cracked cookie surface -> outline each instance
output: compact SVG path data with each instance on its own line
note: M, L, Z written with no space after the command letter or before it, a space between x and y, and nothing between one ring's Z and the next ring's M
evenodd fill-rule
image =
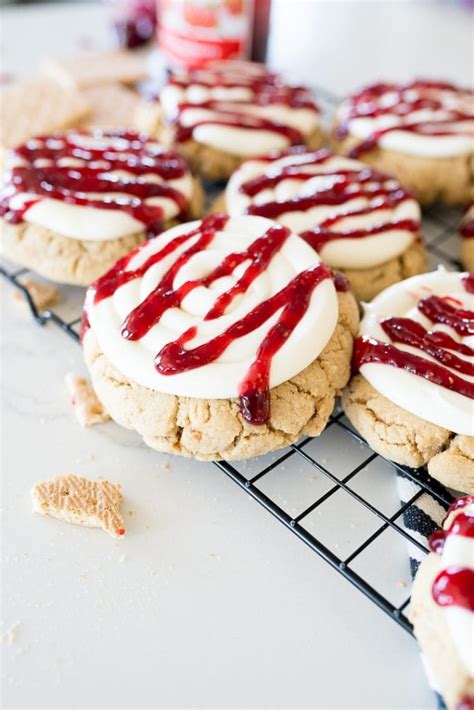
M101 350L92 328L86 332L83 342L84 354L96 393L113 419L124 427L138 432L148 446L159 451L193 457L200 460L226 459L231 460L245 459L287 446L304 435L317 436L324 428L333 409L336 395L346 384L350 375L350 362L354 337L358 326L358 308L351 293L342 293L338 295L339 307L339 319L332 337L317 359L296 376L271 390L271 417L266 425L252 425L241 418L238 399L200 399L164 394L137 384L129 380L109 361Z
M399 407L377 392L362 375L355 375L343 393L342 402L345 413L356 429L376 452L397 463L416 468L427 465L429 474L450 488L467 493L474 493L474 437L466 436L457 436L448 430L424 420Z

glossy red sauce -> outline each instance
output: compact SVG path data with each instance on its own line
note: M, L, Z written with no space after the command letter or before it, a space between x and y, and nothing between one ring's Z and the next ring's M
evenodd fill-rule
M82 133L100 138L120 139L120 148L114 148L111 142L106 148L85 148L77 145L74 136L82 135L80 131L35 138L14 149L13 156L23 160L24 164L12 168L8 183L2 194L0 202L0 215L8 221L16 224L22 221L28 209L39 200L46 198L59 200L68 204L124 211L142 223L151 237L162 231L164 214L162 207L145 203L151 198L162 196L176 202L181 219L185 216L188 200L184 194L168 185L166 181L179 179L186 174L187 168L183 158L171 151L161 152L147 144L147 140L136 133L127 131ZM20 193L29 193L33 197L22 206L15 209L10 206L11 196ZM101 199L90 197L90 193L124 193L124 196L111 196ZM145 174L155 175L165 182L155 183L142 181ZM82 160L81 164L72 166L60 165L64 159ZM131 174L126 177L118 177L110 173L121 170ZM36 165L39 160L49 161L46 165Z
M197 286L210 286L215 280L232 273L240 263L250 262L240 279L227 291L218 296L213 306L206 316L208 320L220 317L239 294L244 293L267 267L273 257L281 248L291 233L287 228L277 225L270 227L264 235L258 238L244 251L230 254L209 274L201 279L186 282L175 290L173 283L179 271L194 254L206 248L215 236L216 231L223 229L228 219L226 215L219 214L207 216L195 230L177 237L151 256L137 269L127 269L131 259L141 248L119 260L113 268L90 287L87 294L83 330L88 328L87 313L89 307L112 295L121 286L143 275L148 269L191 239L197 238L191 246L181 254L147 298L128 315L122 327L122 337L131 340L140 339L157 323L167 309L179 306L186 295ZM278 319L261 342L256 357L239 389L242 417L254 424L264 424L270 418L270 371L272 359L295 329L307 310L314 289L325 279L334 279L337 290L347 290L347 280L333 273L329 267L320 263L300 273L283 289L258 305L218 336L199 346L187 349L183 347L196 336L196 327L189 328L176 340L165 345L156 356L154 365L160 374L169 376L201 367L215 361L236 340L254 331L280 311Z

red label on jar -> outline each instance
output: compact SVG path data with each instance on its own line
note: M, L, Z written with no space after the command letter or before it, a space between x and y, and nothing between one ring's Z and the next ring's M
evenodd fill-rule
M253 0L158 0L158 38L160 47L171 65L191 69L203 67L209 62L225 59L246 58L250 44L253 12Z

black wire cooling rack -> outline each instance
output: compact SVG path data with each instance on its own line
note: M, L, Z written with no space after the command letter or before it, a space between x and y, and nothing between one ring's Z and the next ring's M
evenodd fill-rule
M342 412L336 408L323 434L315 439L307 438L284 450L243 463L213 462L216 466L330 565L408 632L412 633L412 626L408 618L410 580L399 579L408 568L408 549L416 549L418 555L428 552L422 537L404 526L403 514L426 493L445 508L452 502L453 496L422 469L414 470L385 460L371 450L363 439L354 431ZM461 214L459 210L435 207L425 211L423 222L423 234L429 255L429 269L435 268L440 263L450 268L460 268L455 256L458 250L457 231ZM38 311L24 282L31 272L2 265L0 272L15 288L21 291L28 304L33 318L40 325L52 323L79 343L80 313L72 319L63 318L57 310ZM411 483L411 497L402 504L397 492L396 479L400 474ZM337 100L330 93L320 90L317 94L323 109L331 108ZM393 545L397 546L399 556L404 560L393 570ZM295 500L294 488L305 493ZM334 535L339 530L343 536Z

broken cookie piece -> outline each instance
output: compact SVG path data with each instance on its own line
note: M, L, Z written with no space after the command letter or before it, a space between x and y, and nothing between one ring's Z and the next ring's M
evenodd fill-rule
M120 485L105 480L93 481L71 474L58 476L53 479L35 485L31 492L33 503L33 511L43 515L49 515L72 524L101 528L114 537L121 536L125 533L124 524L120 509L122 501L122 495Z
M87 427L104 422L110 419L108 414L97 397L92 387L85 378L73 373L68 373L65 378L66 386L71 396L72 403L78 420L82 427Z
M22 284L27 290L38 312L42 312L59 302L61 298L61 294L57 288L51 285L44 283L35 281L32 279L28 279L22 282ZM16 290L12 292L13 294L13 298L18 302L25 305L27 302L23 292Z

